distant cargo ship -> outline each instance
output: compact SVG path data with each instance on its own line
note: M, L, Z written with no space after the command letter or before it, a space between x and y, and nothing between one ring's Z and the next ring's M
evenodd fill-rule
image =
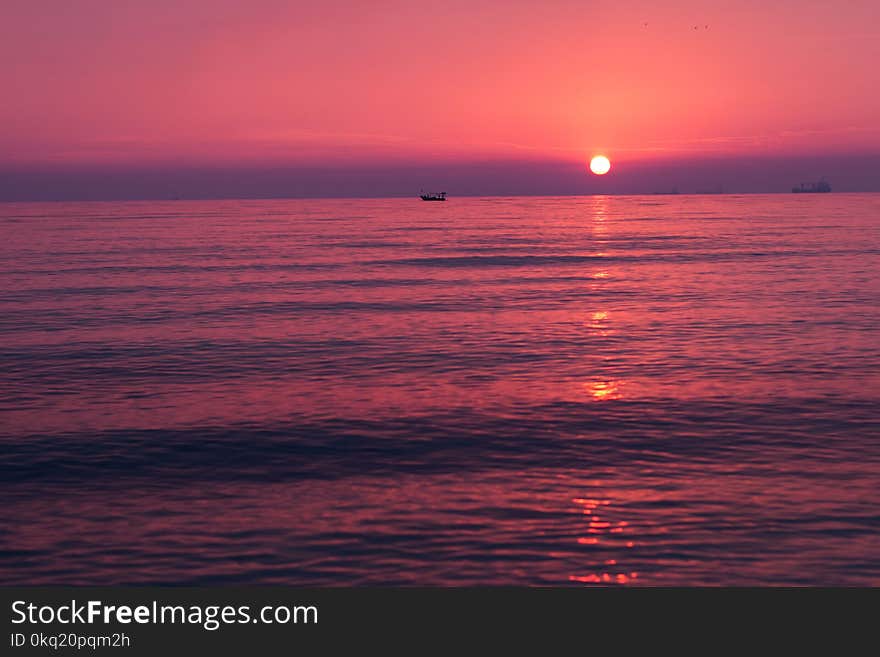
M825 180L813 183L801 183L800 186L796 186L792 188L792 193L826 193L831 192L831 186Z
M424 201L446 201L446 192L432 193L424 193L424 192L420 194L420 198Z

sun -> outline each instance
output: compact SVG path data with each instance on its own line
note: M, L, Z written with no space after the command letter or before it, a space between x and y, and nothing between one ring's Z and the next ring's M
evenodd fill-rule
M610 160L605 155L596 155L591 160L589 165L591 172L597 175L605 175L610 170L611 166Z

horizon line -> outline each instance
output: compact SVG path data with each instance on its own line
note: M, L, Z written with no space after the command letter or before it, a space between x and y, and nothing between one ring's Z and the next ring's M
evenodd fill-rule
M13 200L0 198L0 204L10 205L15 204L84 203L128 203L151 202L173 203L186 202L235 201L336 200L394 200L403 199L420 200L418 194L370 196L358 195L320 196L215 196L170 198L162 197L134 197L122 199L101 198L87 199L25 199ZM493 195L465 193L448 197L449 201L456 198L477 199L538 198L651 197L649 198L674 196L678 197L733 196L771 196L784 195L810 198L815 196L824 197L831 196L880 194L878 190L853 190L815 194L794 194L790 191L782 191L696 192L592 193L572 194L499 194Z

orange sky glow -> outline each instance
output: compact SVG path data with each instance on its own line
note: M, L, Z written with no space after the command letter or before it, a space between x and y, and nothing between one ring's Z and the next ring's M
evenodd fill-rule
M429 163L490 160L585 162L595 153L607 154L615 164L695 158L880 152L880 87L876 85L880 46L880 6L875 0L757 2L638 2L454 0L440 4L409 0L300 2L208 0L41 0L4 0L0 25L0 90L0 166L175 163L185 165L229 163L328 166L371 163Z

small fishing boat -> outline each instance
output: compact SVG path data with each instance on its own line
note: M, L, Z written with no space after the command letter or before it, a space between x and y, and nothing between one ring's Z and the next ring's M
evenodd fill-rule
M446 192L432 193L428 193L422 192L419 197L424 201L446 201Z

